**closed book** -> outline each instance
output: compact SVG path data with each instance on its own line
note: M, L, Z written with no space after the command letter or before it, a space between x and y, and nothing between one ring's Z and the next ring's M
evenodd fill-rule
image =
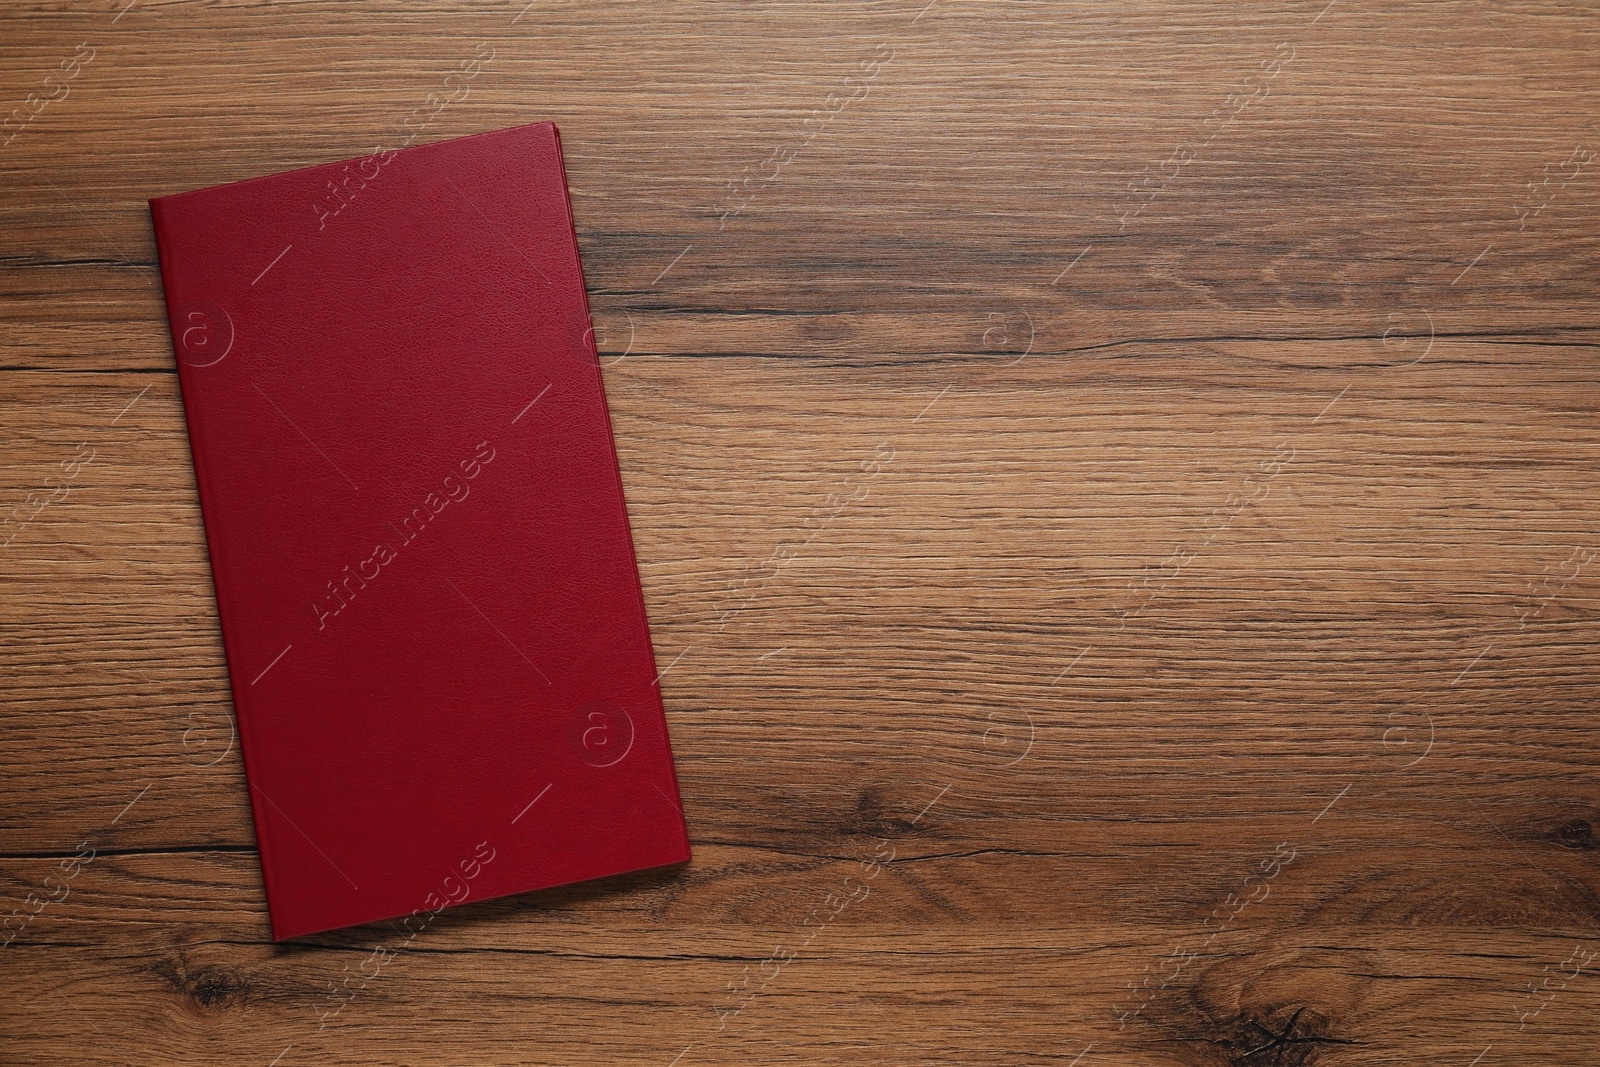
M396 917L414 932L452 905L684 861L690 856L604 389L598 366L557 130L543 122L150 200L162 277L274 939Z

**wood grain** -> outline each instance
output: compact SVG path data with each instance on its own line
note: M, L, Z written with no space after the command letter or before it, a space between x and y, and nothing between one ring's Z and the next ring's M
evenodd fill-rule
M0 503L12 517L0 533L0 910L22 928L0 952L0 1063L462 1064L954 1063L1278 1067L1585 1065L1600 1056L1600 786L1596 785L1600 540L1597 316L1600 23L1572 3L1080 3L496 4L20 3L4 13L0 146ZM690 866L464 907L412 938L383 925L270 944L145 199L357 154L404 140L404 122L479 43L495 55L467 98L423 124L422 141L554 118L560 125L695 856Z

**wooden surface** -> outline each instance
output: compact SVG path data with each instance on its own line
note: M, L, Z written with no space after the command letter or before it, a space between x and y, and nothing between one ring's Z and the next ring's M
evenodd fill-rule
M1600 440L1597 317L1600 26L1592 6L1556 2L934 3L178 3L81 0L6 6L0 93L14 120L0 135L0 507L13 509L0 537L0 902L14 936L0 952L0 1062L7 1064L998 1064L1114 1067L1594 1064L1600 1057L1600 755ZM547 118L559 122L692 839L692 865L452 910L410 943L382 925L270 945L145 198ZM444 79L482 45L494 55L464 98L439 102Z

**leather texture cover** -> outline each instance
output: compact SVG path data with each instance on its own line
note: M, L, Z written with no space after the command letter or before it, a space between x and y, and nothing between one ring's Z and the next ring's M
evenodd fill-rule
M544 122L151 200L151 205L274 939L400 916L413 932L445 906L688 860L690 855L571 215L557 129Z

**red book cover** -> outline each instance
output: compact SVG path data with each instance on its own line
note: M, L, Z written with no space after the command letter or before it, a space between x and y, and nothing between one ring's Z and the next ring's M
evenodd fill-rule
M150 201L274 939L400 916L413 932L446 906L688 860L690 855L574 231L557 129L544 123L394 151Z

